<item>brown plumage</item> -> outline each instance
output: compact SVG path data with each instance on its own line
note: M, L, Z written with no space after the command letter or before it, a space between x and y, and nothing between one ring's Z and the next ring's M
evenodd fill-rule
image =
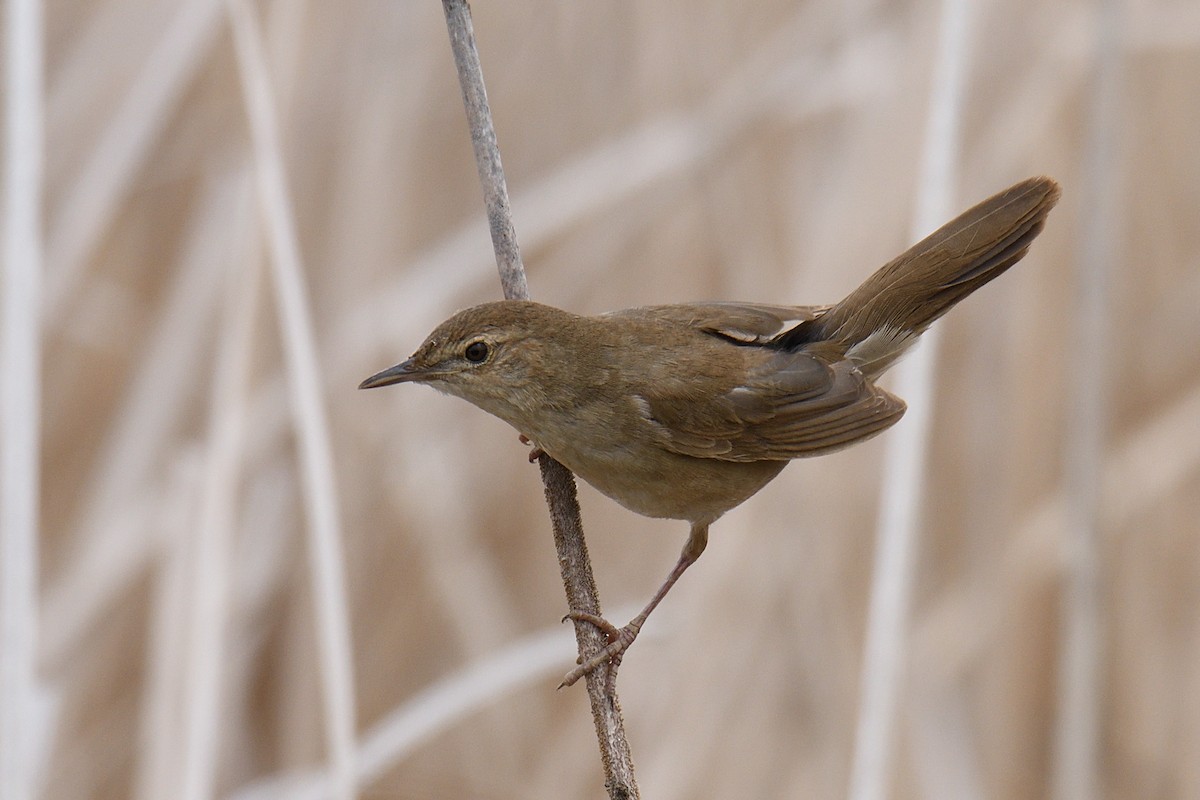
M874 385L874 379L895 362L929 325L962 299L1023 258L1059 197L1059 185L1045 177L1025 180L970 209L874 273L850 295L834 306L798 307L716 302L643 307L588 318L530 301L500 301L463 310L437 327L409 360L363 381L361 389L414 380L463 398L511 424L538 447L615 501L643 515L689 520L692 532L676 567L643 612L622 630L587 614L571 614L603 627L612 641L608 649L567 676L567 685L605 661L615 665L654 607L704 548L710 523L772 481L790 459L830 452L869 438L895 423L905 411L905 402Z

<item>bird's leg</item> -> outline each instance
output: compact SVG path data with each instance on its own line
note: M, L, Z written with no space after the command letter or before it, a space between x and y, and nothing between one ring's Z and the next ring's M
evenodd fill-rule
M608 645L593 656L580 664L565 676L559 688L570 686L605 663L610 664L606 682L609 694L614 690L616 671L624 653L636 638L648 617L663 599L683 573L698 559L706 547L708 536L708 523L694 523L687 541L676 564L664 582L642 611L623 628L617 628L602 617L588 612L571 610L564 618L592 624L602 631L608 639Z
M528 459L530 463L536 462L544 452L541 448L533 444L532 440L524 434L519 434L519 440L522 445L534 445L528 454Z

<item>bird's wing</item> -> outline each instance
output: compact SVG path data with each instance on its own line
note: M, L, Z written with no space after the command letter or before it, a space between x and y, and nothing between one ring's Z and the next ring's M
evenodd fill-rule
M829 308L828 306L780 306L764 304L713 301L709 302L651 306L612 312L604 316L612 318L631 314L643 318L650 317L665 323L695 328L740 344L765 344L799 324L811 320Z
M702 396L686 383L663 382L649 387L635 399L644 418L650 423L662 447L683 455L732 461L785 460L831 452L873 436L895 423L907 408L902 400L872 384L852 363L840 359L829 362L806 350L792 352L763 349L741 384L719 394Z

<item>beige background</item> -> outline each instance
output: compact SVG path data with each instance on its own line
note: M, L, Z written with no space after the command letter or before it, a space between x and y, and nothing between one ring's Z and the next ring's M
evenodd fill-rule
M48 3L46 217L40 677L50 698L45 798L177 797L197 762L218 797L327 761L300 441L291 414L286 352L237 59L226 4L205 0ZM1200 157L1200 16L1192 2L1132 2L1119 9L1116 105L1101 121L1113 142L1101 174L1089 165L1098 41L1094 4L978 2L970 34L956 211L1032 173L1056 176L1065 195L1028 259L944 320L930 469L889 786L893 797L1049 797L1055 767L1064 588L1074 550L1065 547L1064 484L1080 275L1097 275L1082 241L1103 198L1113 203L1104 358L1099 558L1099 782L1108 798L1200 797L1200 541ZM579 312L703 298L830 303L910 243L939 21L933 2L510 2L477 2L475 22L533 297ZM413 386L358 394L357 381L406 357L430 328L457 309L499 294L441 8L433 0L320 3L277 0L252 6L262 27L330 437L349 600L357 729L363 737L424 689L531 635L556 629L564 604L538 477L511 429L462 402ZM849 787L885 436L844 453L791 466L775 483L716 525L708 552L672 594L621 670L621 695L644 798L837 798ZM565 639L559 662L529 674L395 759L361 793L366 798L602 798L601 776L583 690L553 691L574 655ZM685 525L639 518L581 487L585 522L605 606L629 608L646 600L677 555ZM218 666L210 761L190 749L188 698L203 697L197 663ZM204 542L228 540L228 553L203 562ZM197 620L225 620L211 638L195 637Z

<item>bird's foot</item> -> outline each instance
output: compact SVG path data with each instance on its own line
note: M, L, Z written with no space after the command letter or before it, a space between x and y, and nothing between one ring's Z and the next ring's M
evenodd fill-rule
M617 670L624 654L640 632L640 625L637 619L622 628L618 628L599 615L581 611L572 611L563 617L563 621L570 619L577 621L590 623L603 633L609 644L585 661L582 661L564 677L558 688L569 687L585 676L593 672L601 666L607 664L608 670L605 683L607 692L611 697L614 693Z
M532 449L528 452L528 459L531 464L535 462L545 453L542 449L534 444L525 434L519 434L519 441L524 445L532 445Z

